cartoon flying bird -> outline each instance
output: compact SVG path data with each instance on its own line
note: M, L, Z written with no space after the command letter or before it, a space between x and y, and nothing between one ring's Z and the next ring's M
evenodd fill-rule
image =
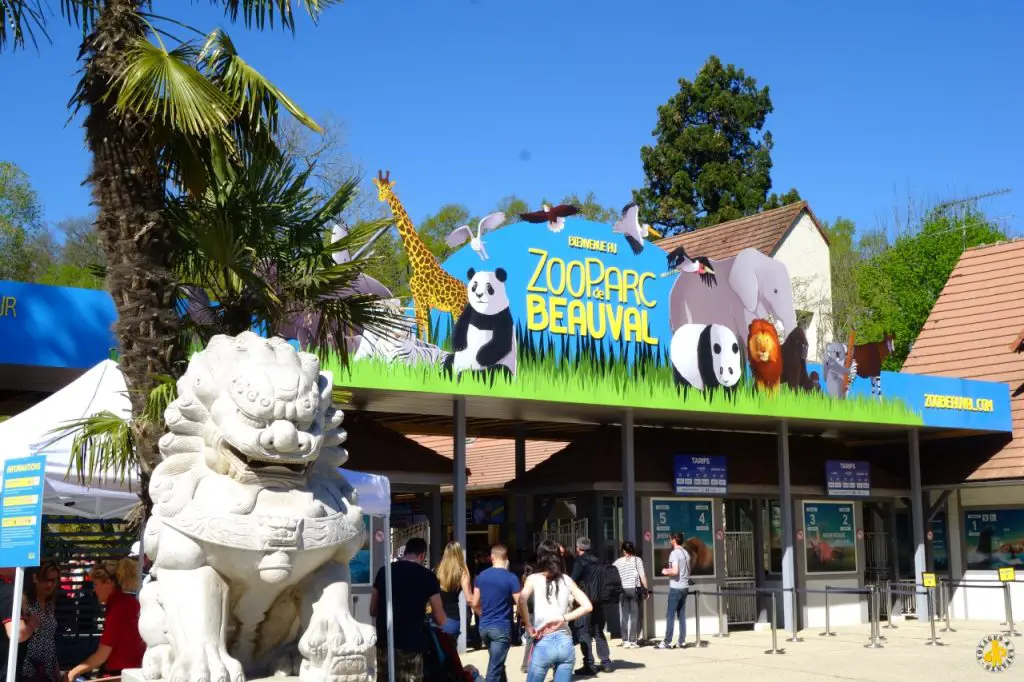
M686 253L684 247L678 247L668 254L667 261L669 272L663 273L663 277L671 276L677 272L698 273L702 281L708 288L712 288L718 283L709 259L703 256L692 258Z
M662 235L648 224L640 223L638 206L634 201L624 206L620 218L613 227L613 232L624 235L634 254L640 254L644 248L644 240L652 234L658 239Z
M541 211L525 213L520 214L520 218L527 222L539 224L547 222L549 230L555 233L560 232L564 227L565 217L575 215L579 212L578 207L571 205L564 204L553 207L543 203Z
M483 233L494 230L504 222L506 217L503 212L493 212L479 221L475 237L469 225L464 225L451 232L445 242L452 247L456 247L469 240L471 248L476 253L484 260L489 259L484 246L485 242L481 238Z

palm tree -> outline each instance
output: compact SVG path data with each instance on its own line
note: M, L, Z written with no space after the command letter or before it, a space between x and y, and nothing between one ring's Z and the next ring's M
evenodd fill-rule
M214 173L252 149L271 148L280 106L312 129L318 126L280 91L240 57L226 34L219 30L204 36L184 23L151 13L151 0L61 0L61 13L84 31L80 54L83 75L71 103L74 110L85 109L86 143L94 159L88 178L97 210L96 229L102 237L107 260L107 285L119 314L115 329L120 347L120 364L130 391L133 411L132 436L144 486L153 467L160 461L157 445L161 428L152 420L144 419L151 396L165 378L183 372L187 349L181 342L181 323L176 308L178 291L171 260L179 241L165 214L167 185L198 195L203 192ZM333 0L219 0L228 18L250 27L280 26L294 31L293 4L301 4L314 20ZM37 32L45 36L46 18L41 0L0 0L0 49L35 43ZM171 31L184 31L191 39L178 41Z

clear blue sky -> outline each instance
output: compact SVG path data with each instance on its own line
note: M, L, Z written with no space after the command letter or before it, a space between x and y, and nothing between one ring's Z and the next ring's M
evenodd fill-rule
M313 115L331 114L345 121L351 154L369 172L388 167L410 214L418 221L445 203L460 202L478 214L490 210L500 197L514 193L532 201L594 190L600 202L620 207L642 181L639 147L650 141L658 106L677 90L677 78L692 78L710 53L742 67L770 89L775 111L767 123L775 138L773 182L777 191L796 186L821 219L849 216L868 228L910 194L919 199L941 199L1014 185L1014 193L981 204L993 216L1016 214L1008 223L1019 235L1024 216L1024 142L1019 129L1024 117L1024 39L1024 4L1020 0L808 2L790 0L727 2L571 0L352 0L327 12L317 28L304 21L296 35L229 29L243 54ZM16 162L30 174L51 221L88 212L89 195L82 183L89 163L78 121L66 126L66 104L75 83L77 37L57 19L51 31L55 44L24 53L0 55L0 90L7 101L0 109L0 158ZM224 22L206 3L157 0L156 12L170 13L204 29Z

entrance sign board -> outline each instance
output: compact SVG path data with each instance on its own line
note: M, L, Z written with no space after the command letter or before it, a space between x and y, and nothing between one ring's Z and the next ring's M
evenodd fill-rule
M1005 508L1003 509L969 509L964 512L966 563L968 570L996 570L1004 567L1015 566L1020 563L1019 549L1024 543L1024 508Z
M688 455L677 455L674 459L674 492L678 495L727 495L727 470L726 457L722 456Z
M0 566L20 568L38 566L40 562L40 549L43 497L45 481L46 457L42 455L34 455L29 457L12 459L4 461L3 476L0 486Z
M930 548L934 571L945 572L949 570L949 559L947 541L947 533L946 516L945 512L938 512L934 518L929 522L930 542Z
M714 556L715 544L713 503L712 499L692 499L652 498L651 503L652 520L654 528L653 540L654 554L654 575L660 577L660 570L667 565L671 551L670 535L679 531L684 534L686 542L699 549L700 558L705 560L702 566L700 561L691 574L695 576L715 576Z
M853 503L831 502L803 502L806 545L806 572L810 574L839 573L855 573L857 569L857 549L854 507Z
M865 497L870 496L870 463L865 461L851 461L830 460L826 462L826 494L831 497Z

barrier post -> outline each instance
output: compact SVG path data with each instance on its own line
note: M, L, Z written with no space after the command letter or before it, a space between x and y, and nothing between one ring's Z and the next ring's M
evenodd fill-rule
M930 625L930 640L924 643L929 646L944 646L938 639L936 633L933 602L933 596L932 598L933 589L925 587L929 623Z
M824 637L832 637L836 636L836 633L832 632L830 628L830 586L826 584L825 589L825 631L818 636Z
M1008 630L1006 634L1009 636L1016 637L1020 636L1020 633L1016 631L1014 621L1012 609L1012 597L1010 591L1010 582L1004 582L1003 585L1005 611L1006 619L1008 626Z
M879 649L884 647L879 643L880 633L878 627L878 623L880 600L878 593L877 585L871 585L869 588L869 612L870 634L870 642L863 646L870 649Z
M895 606L892 594L892 590L891 581L887 580L885 584L885 592L887 616L887 623L884 627L887 629L897 629L897 627L893 625L892 619Z
M950 606L951 596L951 585L947 578L940 582L940 597L943 607L944 627L940 632L946 633L957 632L951 626Z
M791 592L792 596L792 611L793 615L792 620L792 636L786 641L793 642L803 642L804 640L798 636L798 622L799 618L798 613L798 601L796 588L794 587Z
M770 650L765 651L765 654L779 655L785 653L785 651L777 647L777 604L776 593L773 589L771 593L771 625L772 647Z
M715 638L725 638L729 637L728 626L728 622L725 616L723 605L723 595L720 588L717 592L717 606L718 628L718 633L711 636Z
M700 590L696 590L693 592L695 600L695 631L696 639L695 648L701 648L706 646L709 644L701 639L700 622Z

